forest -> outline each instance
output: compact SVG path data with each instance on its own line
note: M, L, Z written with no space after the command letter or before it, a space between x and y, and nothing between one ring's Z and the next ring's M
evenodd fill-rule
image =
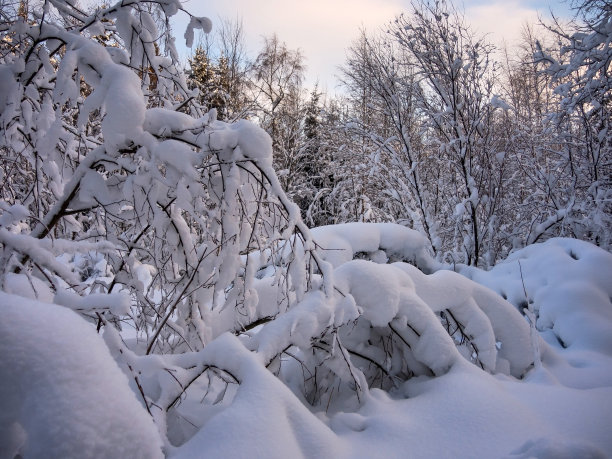
M612 253L612 5L609 0L575 0L570 21L552 17L524 27L519 47L500 49L471 29L460 8L449 0L417 0L377 31L359 30L339 67L341 86L333 95L305 84L306 57L266 30L260 51L248 56L242 21L194 16L180 0L128 0L84 6L76 0L0 0L0 458L75 457L419 457L612 458ZM173 30L176 16L186 18L186 30ZM191 49L186 63L180 58L183 47Z
M299 50L290 50L275 34L266 37L260 53L250 59L245 55L242 23L228 20L194 47L187 71L188 84L199 89L201 105L216 109L218 118L229 122L243 118L253 119L272 137L275 169L287 196L300 206L304 221L312 226L351 222L397 222L426 234L437 257L442 261L489 267L515 249L556 236L578 238L610 250L609 156L610 90L608 31L599 23L610 7L594 3L577 6L575 29L563 29L560 24L525 25L519 47L499 50L470 30L461 14L450 3L415 4L415 15L398 17L375 34L359 30L344 63L340 63L341 95L328 96L315 88L308 90L302 86L306 62Z

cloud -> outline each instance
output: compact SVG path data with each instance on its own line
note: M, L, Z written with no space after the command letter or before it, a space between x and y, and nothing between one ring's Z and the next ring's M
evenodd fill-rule
M229 18L239 17L243 20L247 48L251 56L255 55L262 45L264 36L268 36L274 33L292 49L300 49L306 60L307 70L306 84L311 85L318 79L323 87L332 92L336 83L334 76L337 72L337 67L344 62L347 48L357 36L360 27L365 27L369 30L375 30L394 18L402 9L401 0L312 0L308 1L278 0L255 1L249 0L210 0L203 4L188 3L184 6L192 13L198 15L209 15L213 20L218 17ZM182 23L178 22L175 29L178 36L182 35Z
M525 6L521 2L513 1L498 1L498 2L479 5L467 6L465 12L465 16L469 24L480 34L486 34L490 42L501 47L504 43L510 47L516 46L520 42L522 30L525 24L536 24L538 21L538 10Z
M209 0L205 2L189 2L184 5L191 13L210 17L214 21L220 17L229 19L242 18L248 54L253 58L262 47L264 37L274 33L292 49L301 49L307 66L306 84L311 87L318 78L323 90L334 92L337 82L338 67L344 63L347 49L358 35L360 26L372 31L382 27L400 13L410 10L410 0ZM515 45L520 39L524 23L537 23L539 10L546 17L548 0L497 0L491 1L465 0L465 19L478 34L487 34L489 41L500 47L505 43L509 46ZM177 21L174 26L177 36L181 37L188 22Z

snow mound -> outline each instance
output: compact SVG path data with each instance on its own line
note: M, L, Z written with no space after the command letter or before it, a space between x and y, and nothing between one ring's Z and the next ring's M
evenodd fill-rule
M588 333L597 318L602 328L612 326L603 300L609 293L610 254L578 241L556 240L522 250L489 272L463 267L460 274L441 269L428 275L411 264L399 262L386 265L373 262L392 261L389 247L400 247L395 236L410 238L410 231L393 230L383 237L374 225L355 224L314 230L317 244L327 243L323 256L334 265L334 297L307 294L305 300L243 341L254 353L248 356L236 340L222 337L210 343L243 360L239 370L227 354L224 361L206 361L229 368L241 381L231 402L210 410L200 430L186 443L175 450L176 457L196 457L200 451L230 457L248 453L256 457L403 457L408 450L415 457L446 457L451 450L459 457L583 457L602 458L612 449L607 428L612 421L608 403L612 395L612 362L606 357L606 345ZM574 321L576 312L590 318L573 330L576 339L565 349L555 338L549 346L539 335L548 339L560 324ZM532 328L519 311L535 304L555 317L553 328ZM538 303L541 297L576 281L581 283L579 297L569 295ZM457 330L474 343L480 365L467 364L471 356L460 350L467 345L457 342ZM351 386L361 386L361 401L356 407L346 395ZM320 396L317 379L338 389ZM292 368L316 378L304 380L291 375ZM273 358L278 349L291 349L287 357ZM326 355L320 350L327 344L337 349ZM414 254L416 244L403 251L403 256ZM539 355L534 343L542 348L542 361L533 363ZM257 358L271 370L256 364ZM332 250L344 244L343 252Z
M575 443L557 439L554 440L544 438L536 440L530 440L521 447L513 452L507 459L529 459L533 458L542 459L572 459L576 458L587 459L606 459L606 454L599 449L589 444Z
M169 457L175 458L230 457L302 458L331 457L342 457L342 443L338 442L336 435L298 400L286 386L260 363L255 355L247 350L236 338L226 333L213 342L208 350L211 356L210 362L228 368L241 383L231 405L220 413L212 417L194 437Z
M555 238L542 243L529 246L516 252L487 272L474 268L462 267L461 272L475 281L492 289L528 315L531 309L536 320L537 333L545 340L541 344L541 355L546 371L552 372L552 377L566 385L583 388L607 386L612 384L612 254L588 243L573 239Z
M0 292L0 398L2 405L0 412L0 449L3 453L2 457L59 457L64 458L93 457L118 457L151 458L162 457L160 436L151 418L139 403L129 387L127 379L112 358L104 342L85 321L72 311L66 308Z
M441 270L430 275L426 275L413 266L403 263L394 264L410 275L415 285L416 294L436 313L442 314L450 320L463 327L464 335L472 337L479 360L483 367L492 372L511 374L521 378L533 363L533 351L529 330L520 314L506 301L487 288L451 271Z
M611 305L612 291L612 254L588 243L574 239L554 238L540 244L534 244L516 252L487 272L472 268L463 267L462 273L479 283L487 286L506 298L518 308L523 309L531 305L538 315L537 327L540 331L553 333L563 347L580 347L612 355L612 309Z

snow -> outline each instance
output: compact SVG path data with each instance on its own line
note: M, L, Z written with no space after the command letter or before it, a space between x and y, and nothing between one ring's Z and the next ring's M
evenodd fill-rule
M200 17L192 16L189 23L187 27L184 35L186 42L186 47L191 48L193 44L194 34L194 29L199 29L203 30L207 35L212 29L212 23L209 18L204 17Z
M429 252L427 240L422 234L417 231L396 224L382 223L348 223L319 227L312 230L313 237L321 248L322 257L335 267L352 259L357 254L362 252L375 257L383 263L390 261L405 261L413 263L426 273L432 272L438 265Z
M511 374L520 378L533 362L529 331L523 318L504 300L487 289L451 271L441 270L431 275L427 276L414 267L404 264L401 268L410 273L415 284L417 294L436 312L449 310L464 324L466 332L476 337L475 342L478 346L481 361L486 367L500 371L504 362L496 359L495 344L502 343L498 357L510 363Z
M450 450L457 457L608 457L612 449L607 427L612 424L612 363L608 350L569 353L573 343L568 349L546 347L541 367L530 370L522 379L486 373L464 359L453 360L447 371L412 378L391 392L371 388L356 411L314 411L319 421L314 423L310 413L294 406L301 397L298 392L291 396L281 384L272 396L268 391L279 382L271 376L267 382L254 376L261 367L253 367L254 395L236 396L229 407L216 409L193 438L174 452L175 457L195 457L198 451L213 451L215 455L227 457L242 456L247 449L252 457L403 457L408 450L413 457L447 457ZM417 294L422 304L436 310L471 300L495 325L497 334L517 318L523 322L523 334L518 343L501 342L500 352L514 346L524 346L516 355L525 367L534 358L533 352L524 349L530 342L527 321L521 318L516 309L505 310L503 298L455 273L441 270L429 276L404 263L377 267L373 262L358 260L341 264L335 271L335 283L345 296L350 292L358 308L370 309L373 325L380 326L400 312L401 297L412 296L411 308L415 308ZM518 294L508 287L522 288L507 267L521 257L525 285L553 290L569 280L568 275L582 279L582 299L588 301L591 291L608 288L612 264L609 254L588 244L571 240L553 240L518 253L489 272L465 268L469 276ZM576 297L556 298L558 320L568 320L564 313ZM583 264L575 270L568 267L567 253L570 249L580 254ZM440 348L440 344L422 335L423 349L415 348L415 355ZM265 336L287 336L265 326L256 338L261 343ZM566 263L554 263L558 246L562 246ZM310 298L310 318L318 310ZM309 334L301 323L292 330ZM440 362L440 355L420 357ZM556 278L556 284L547 284L542 278ZM283 400L284 410L278 411L279 400ZM347 318L355 316L355 309L350 309ZM237 394L245 394L247 390L240 386ZM269 326L281 327L281 322L276 321ZM292 322L289 313L281 318ZM322 442L325 446L323 456L319 448ZM320 317L311 324L328 320ZM586 325L581 334L590 334ZM495 316L496 308L505 314ZM610 325L608 317L600 322ZM316 431L316 440L308 436Z
M29 236L21 234L16 234L9 231L5 228L0 227L0 241L5 247L9 247L20 253L29 257L42 265L48 266L55 272L61 275L66 279L76 282L76 278L73 272L67 266L60 262L48 251L44 250L40 241Z
M131 70L115 64L103 73L102 83L107 92L105 105L106 115L102 123L102 130L106 142L118 147L124 145L128 140L133 138L141 132L145 117L145 102L141 96L140 81Z
M241 154L246 158L254 160L263 167L271 167L272 163L272 139L264 130L248 120L241 120L231 125L231 129L237 132L237 144L240 149Z
M556 345L561 344L571 349L588 349L612 356L612 309L609 302L612 297L612 254L595 248L588 243L575 240L555 238L540 244L529 246L512 254L508 259L486 272L470 268L463 268L465 274L476 281L493 289L518 307L527 303L533 303L533 308L539 314L537 325L540 332L551 332L559 341Z
M516 458L527 459L536 457L540 459L571 459L580 457L586 459L605 459L606 455L600 450L587 444L575 443L562 439L557 439L553 441L548 439L528 440L523 446L512 452L508 458Z
M239 343L230 335L222 335L215 344L221 351L221 355L231 353L233 362L233 368L241 382L231 406L212 417L194 437L169 457L179 458L222 457L267 457L271 458L304 457L341 457L344 444L340 444L331 429L324 424L297 399L286 386L264 367Z
M45 283L36 277L11 273L6 275L4 282L4 292L11 294L20 295L26 298L37 300L46 303L53 303L54 294Z
M399 398L374 388L364 406L356 413L342 412L328 417L321 413L317 422L308 411L302 409L291 395L269 375L267 383L252 376L254 381L235 400L231 407L213 416L195 436L171 457L199 457L203 454L218 457L243 457L247 451L250 457L324 457L347 458L388 457L449 457L471 458L492 457L608 457L612 446L607 429L612 421L612 414L606 402L612 394L610 387L594 391L576 391L559 385L539 384L496 379L470 367L461 367L435 379L425 378L407 383L403 388L404 396ZM528 449L532 456L516 452Z
M262 128L247 120L241 120L230 124L218 121L213 124L213 132L210 133L210 149L216 152L222 160L229 161L233 160L250 159L254 161L261 167L265 169L271 168L272 162L272 141L270 137Z
M512 108L509 104L502 99L499 95L494 95L491 100L490 103L493 108L500 108L503 110L511 110Z
M153 414L159 425L168 425L168 439L164 441L137 397L138 391L121 372L92 326L66 308L48 304L54 296L38 279L14 274L6 277L7 290L19 295L0 294L0 350L3 378L0 384L2 399L7 401L1 419L3 449L33 458L41 449L69 458L82 448L108 456L153 457L161 455L162 443L166 454L172 458L223 457L403 457L408 450L413 457L499 457L516 458L610 457L612 442L607 428L612 424L612 349L609 342L611 329L612 255L587 243L562 238L523 248L489 271L459 266L459 274L439 267L430 275L407 263L378 264L390 254L414 259L415 250L425 260L418 237L405 229L363 224L315 230L316 240L339 241L349 253L370 253L379 261L334 259L335 296L329 298L321 291L308 292L300 303L254 332L238 337L226 333L218 334L202 351L172 356L139 356L126 349L118 334L104 336L114 355L125 354L124 372L136 371L146 391L159 384ZM299 366L292 357L275 358L279 349L296 348L291 353L305 364L313 337L328 334L331 326L338 329L339 353L323 362L339 379L338 388L353 381L360 385L359 400L338 392L309 408L302 380L290 369ZM385 391L367 383L372 374L350 353L357 352L384 363L385 354L373 344L391 326L411 346L401 351L415 375L402 381L396 362L384 364L396 382ZM191 372L210 366L220 368L236 380L223 390L196 382L164 421L155 406L165 406L176 397L177 381L189 382ZM435 314L449 309L475 339L485 372L457 348ZM534 368L529 323L518 312L530 300L537 322L541 360ZM75 309L110 307L94 294L77 301L77 296L55 295L55 300ZM261 302L275 302L275 289L269 276L250 284ZM210 390L218 391L215 404L202 403ZM157 377L163 367L173 371L174 376ZM276 313L269 304L262 313ZM270 371L275 361L280 374ZM344 358L355 361L347 368Z
M198 127L199 121L205 121L207 120L196 120L190 116L179 112L171 112L165 109L159 108L150 108L145 112L144 129L152 134L162 136L167 135L173 132L182 131Z
M0 398L2 405L0 412L0 449L3 457L60 457L64 458L93 457L131 457L150 458L161 457L161 442L156 427L129 387L127 379L112 358L102 338L95 333L95 329L76 314L66 308L0 292L0 375Z
M347 432L342 438L353 447L348 457L401 457L401 451L410 451L410 455L416 457L460 457L464 458L505 457L529 440L535 438L546 438L555 443L564 438L587 444L595 450L610 451L610 440L606 438L605 430L611 419L606 406L597 406L597 400L601 401L610 395L610 389L598 393L586 392L576 393L568 389L498 379L478 371L473 367L454 368L448 374L434 379L424 378L406 383L403 389L406 399L398 400L378 390L359 413L365 420L363 432Z
M0 65L0 126L8 125L13 111L18 103L16 98L19 92L17 83L14 77L14 72L10 65Z
M128 292L114 292L109 294L93 293L85 296L81 296L68 291L58 291L54 298L54 302L61 305L77 311L85 311L89 312L94 311L108 310L113 314L119 316L128 314L130 309L130 298Z

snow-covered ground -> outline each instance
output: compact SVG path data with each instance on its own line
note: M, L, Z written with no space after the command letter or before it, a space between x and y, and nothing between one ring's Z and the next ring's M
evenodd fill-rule
M612 457L612 255L585 242L558 238L517 251L488 272L463 266L459 275L442 269L423 253L414 232L391 225L349 225L313 230L314 236L322 245L334 243L347 252L329 251L338 289L353 297L362 314L375 328L391 323L404 312L418 334L411 343L414 358L431 369L391 385L370 382L370 389L362 388L358 401L330 393L312 407L300 391L300 381L276 377L259 359L275 328L265 326L248 339L259 340L259 353L249 351L243 338L226 333L213 340L203 351L209 364L221 366L241 383L233 384L218 397L218 404L199 403L207 387L195 383L183 401L168 412L168 441L159 434L137 395L140 389L122 374L95 328L69 309L23 297L33 293L16 275L11 282L13 294L0 293L3 315L0 321L0 401L0 445L1 457L116 457L154 457L163 451L168 457L422 457L597 458ZM497 354L485 355L486 342L478 343L479 356L447 350L445 343L422 318L439 310L455 311L455 317L463 317L467 334L487 335L485 324L490 322ZM510 337L501 339L504 328L510 330L517 317L524 322L523 336L512 345ZM372 346L356 344L348 334L342 338L346 347L373 357ZM505 298L516 307L507 317L497 316ZM410 259L431 275L399 260ZM529 318L538 316L536 329L529 326ZM382 361L390 373L396 364ZM312 304L310 314L322 314ZM471 304L474 308L461 310L460 305ZM105 336L107 344L112 344L113 336Z

